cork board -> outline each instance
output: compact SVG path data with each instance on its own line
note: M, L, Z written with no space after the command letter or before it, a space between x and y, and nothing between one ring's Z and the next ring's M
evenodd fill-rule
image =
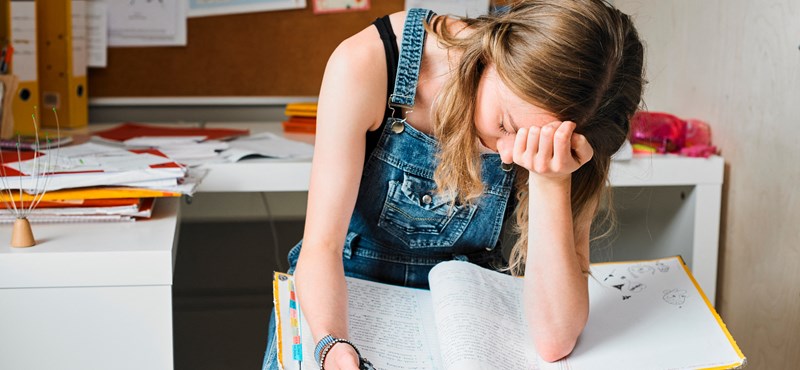
M317 96L327 59L341 41L367 27L376 17L403 10L404 0L373 0L369 11L363 11L318 15L313 14L310 4L304 9L193 18L188 18L186 47L158 47L112 48L108 49L108 66L104 68L90 68L89 75L89 97L176 97L261 96Z

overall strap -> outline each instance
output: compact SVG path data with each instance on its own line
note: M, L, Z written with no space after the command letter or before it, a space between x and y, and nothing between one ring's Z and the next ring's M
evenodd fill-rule
M434 14L431 10L414 8L408 11L404 27L398 68L393 92L389 98L389 107L397 107L410 108L414 106L414 102L418 78L426 33L424 23L428 23Z

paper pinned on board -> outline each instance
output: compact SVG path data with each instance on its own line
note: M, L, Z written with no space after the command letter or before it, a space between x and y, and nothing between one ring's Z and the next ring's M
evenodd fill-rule
M140 0L107 0L108 6L108 46L184 46L188 43L186 37L188 2L185 0L162 0L158 1Z
M99 0L90 0L87 4L88 62L89 67L107 67L107 57L108 39L107 35L108 25L108 5L105 1Z
M487 14L489 10L490 0L405 0L405 9L420 8L429 9L440 15L450 15L474 17Z
M188 0L189 5L188 16L193 17L222 15L259 12L292 9L302 9L307 7L306 0Z

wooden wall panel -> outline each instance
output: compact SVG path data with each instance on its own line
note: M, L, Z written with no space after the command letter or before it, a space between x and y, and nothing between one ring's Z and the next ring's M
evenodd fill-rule
M89 97L152 97L175 96L314 96L318 93L325 65L330 54L341 41L368 26L377 17L404 9L402 0L371 1L371 9L367 11L314 15L310 6L305 9L193 18L188 19L187 33L188 45L184 47L159 47L109 48L107 68L91 68L89 75Z
M647 42L647 70L650 83L646 92L646 103L649 110L670 112L686 118L693 117L707 120L713 126L713 138L726 161L726 174L723 199L720 263L717 307L749 361L747 369L795 369L800 360L797 344L800 340L800 196L797 189L800 182L800 30L800 2L793 0L680 0L668 1L646 0L616 0L614 4L635 16L641 35Z

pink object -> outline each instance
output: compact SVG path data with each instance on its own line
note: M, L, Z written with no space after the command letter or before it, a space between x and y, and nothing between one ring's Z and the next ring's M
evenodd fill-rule
M709 124L699 119L692 119L684 120L674 115L661 112L652 112L638 111L631 120L631 124L629 138L634 147L641 146L651 147L658 153L677 153L684 156L695 157L707 157L717 153L717 148L711 144L711 130Z
M680 154L684 156L691 157L701 157L706 158L717 153L717 149L715 146L707 145L696 145L680 149Z
M653 147L659 153L675 153L685 146L687 123L676 116L667 113L638 111L631 120L630 138L631 144L641 144Z
M709 124L701 120L695 119L686 119L686 133L685 146L690 147L698 145L705 146L711 146L711 130Z

